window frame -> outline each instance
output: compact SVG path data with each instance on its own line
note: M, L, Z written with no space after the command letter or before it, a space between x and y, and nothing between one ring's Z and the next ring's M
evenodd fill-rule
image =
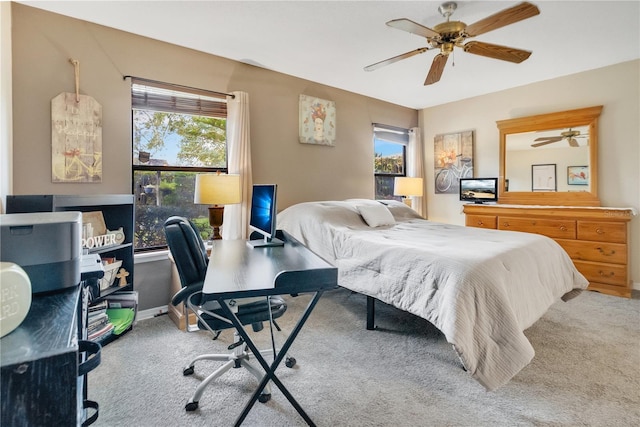
M372 141L374 146L374 198L377 198L378 192L378 178L401 177L407 177L407 150L409 142L409 129L376 123L372 124L373 137ZM402 173L384 172L377 172L375 169L375 148L376 140L383 141L389 143L397 144L402 146ZM398 200L402 199L398 196L393 196L393 189L391 199Z
M131 77L131 162L132 166L131 177L132 193L135 197L134 206L136 206L141 202L142 194L136 187L136 172L157 172L160 181L162 173L169 172L206 173L228 173L228 143L226 139L227 105L226 94L174 84L154 81L135 77ZM181 166L136 164L135 132L133 124L136 110L143 110L152 112L173 113L185 115L209 117L225 120L225 166ZM175 94L162 97L155 96L155 101L160 100L159 104L153 102L143 105L139 96L134 100L134 85L160 89L162 91L171 91ZM136 236L134 236L134 253L142 253L168 249L167 245L145 247L141 248L136 247ZM220 100L218 105L212 106L198 100L201 96L209 98L216 98ZM134 212L134 233L138 231L137 217ZM170 108L172 101L176 106L179 101L179 106L174 109ZM189 94L183 98L180 98L180 94ZM203 107L211 107L207 110ZM172 95L174 99L169 99Z

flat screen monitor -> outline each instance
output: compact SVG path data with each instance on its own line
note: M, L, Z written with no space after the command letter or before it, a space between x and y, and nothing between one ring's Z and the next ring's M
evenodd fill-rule
M459 188L460 201L469 202L479 204L492 202L495 203L498 199L498 178L461 178Z
M253 188L251 203L251 207L249 228L261 234L263 238L259 240L249 240L248 244L253 247L259 247L280 246L285 243L280 240L275 238L276 230L277 200L277 185L273 184L255 184Z

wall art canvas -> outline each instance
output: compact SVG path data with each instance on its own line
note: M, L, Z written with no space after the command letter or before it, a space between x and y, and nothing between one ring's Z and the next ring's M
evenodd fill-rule
M557 191L556 168L556 164L539 164L535 165L532 165L532 191Z
M473 177L474 130L460 132L445 134L439 134L434 137L434 172L435 194L458 194L459 190L459 178Z
M567 175L568 185L589 185L589 166L568 166Z
M305 95L300 95L299 100L299 143L331 146L335 146L336 124L336 113L335 102Z
M62 93L51 100L52 122L52 183L97 183L102 182L102 106L92 97L85 95L78 95L78 100L75 93Z

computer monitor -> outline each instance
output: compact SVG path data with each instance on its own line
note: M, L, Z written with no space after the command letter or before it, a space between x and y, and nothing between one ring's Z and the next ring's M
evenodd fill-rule
M263 247L282 246L284 242L275 238L276 230L277 200L277 185L273 184L255 184L253 188L250 217L249 228L261 234L264 239L256 240L249 240L247 243L252 247Z

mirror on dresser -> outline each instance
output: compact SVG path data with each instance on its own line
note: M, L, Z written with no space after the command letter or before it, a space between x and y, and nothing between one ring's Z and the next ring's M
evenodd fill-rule
M598 119L603 106L596 106L587 108L497 121L500 134L499 204L596 206L600 205L597 188Z

